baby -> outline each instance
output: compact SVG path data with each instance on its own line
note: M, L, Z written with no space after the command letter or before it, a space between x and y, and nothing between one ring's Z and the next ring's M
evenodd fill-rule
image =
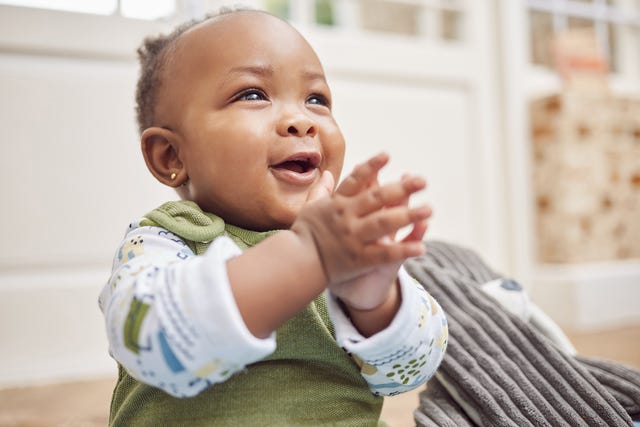
M405 259L423 254L422 240L431 211L427 206L409 207L408 198L425 187L424 179L409 175L381 186L376 178L389 159L382 153L359 165L333 190L343 167L344 139L332 115L332 99L321 64L306 40L285 21L260 11L233 10L179 27L171 35L148 39L139 51L142 67L137 96L142 151L149 171L162 183L176 189L181 201L168 202L131 224L113 262L112 276L100 296L112 355L118 361L119 373L111 407L110 425L320 426L325 425L366 426L384 425L379 421L383 395L393 395L417 387L433 375L443 357L447 338L447 323L439 306L400 266ZM396 240L396 231L409 226L408 236Z

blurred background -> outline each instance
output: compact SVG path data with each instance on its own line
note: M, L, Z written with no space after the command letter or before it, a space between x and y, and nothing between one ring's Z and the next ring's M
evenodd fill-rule
M571 335L578 349L640 366L640 0L257 0L238 2L203 0L0 0L0 102L2 209L0 259L0 390L0 425L55 425L60 418L68 425L103 425L116 369L110 357L96 297L109 275L112 257L128 223L176 195L149 175L139 150L133 99L138 66L135 51L145 36L170 31L177 23L200 16L223 5L241 4L269 11L287 19L309 39L323 61L334 95L335 113L348 143L345 172L372 154L385 149L393 158L384 176L393 178L408 170L427 177L430 189L422 196L436 211L428 237L454 242L476 249L497 270L522 282L537 303ZM93 398L98 410L83 421L55 417L56 409L75 414ZM51 393L75 393L76 409L50 402ZM50 424L18 410L35 404ZM73 382L65 391L40 385Z

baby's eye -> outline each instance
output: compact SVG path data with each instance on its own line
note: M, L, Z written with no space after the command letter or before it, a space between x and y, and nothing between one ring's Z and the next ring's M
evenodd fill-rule
M258 89L252 88L243 91L238 94L234 99L236 101L257 101L266 100L267 98L265 93Z
M327 97L323 95L319 94L313 94L308 97L306 101L308 104L317 105L323 106L328 108L330 107L330 103Z

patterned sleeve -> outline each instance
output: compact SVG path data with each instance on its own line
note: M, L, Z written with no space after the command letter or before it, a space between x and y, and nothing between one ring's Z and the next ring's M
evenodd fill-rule
M179 237L163 228L143 226L133 223L114 259L112 276L101 292L99 304L105 318L111 354L127 371L131 376L144 383L158 387L176 397L194 396L212 384L222 382L246 366L271 354L276 348L275 333L265 339L255 338L245 326L232 294L226 271L226 261L242 252L229 238L222 237L215 240L204 255L196 256Z
M334 324L338 343L349 353L360 368L361 373L368 383L373 393L377 395L392 396L414 389L433 376L444 356L448 335L448 329L446 317L438 304L402 267L398 273L402 297L401 307L390 325L382 331L368 338L362 336L341 309L335 297L328 292L327 296L329 313Z

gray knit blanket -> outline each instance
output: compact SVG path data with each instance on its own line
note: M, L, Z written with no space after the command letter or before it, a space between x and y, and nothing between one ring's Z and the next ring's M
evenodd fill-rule
M640 419L640 372L613 362L589 359L572 355L562 350L535 326L506 310L493 298L481 289L481 284L500 278L473 251L440 242L428 242L426 255L407 261L405 267L441 305L447 315L450 335L446 355L438 371L420 394L420 403L414 414L415 423L420 426L463 427L472 426L632 426L632 419Z

